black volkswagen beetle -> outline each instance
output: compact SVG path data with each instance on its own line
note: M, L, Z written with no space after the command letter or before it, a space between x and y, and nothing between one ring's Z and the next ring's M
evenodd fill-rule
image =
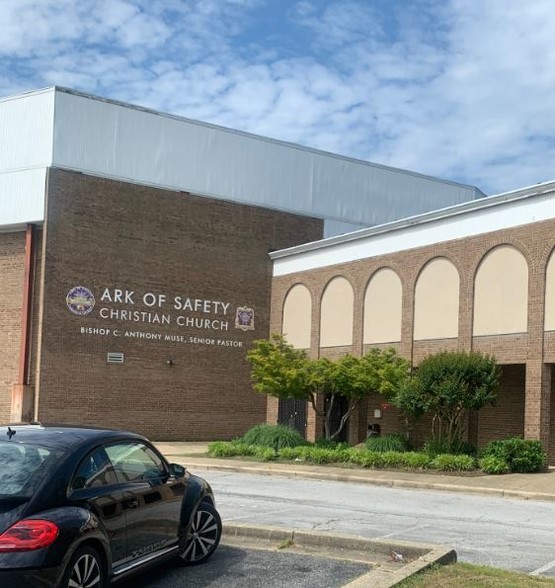
M205 480L186 471L182 466L169 463L145 437L127 432L86 428L33 425L0 426L0 586L7 588L39 587L74 588L106 588L111 582L173 557L188 565L204 562L213 554L219 543L222 527L211 488Z

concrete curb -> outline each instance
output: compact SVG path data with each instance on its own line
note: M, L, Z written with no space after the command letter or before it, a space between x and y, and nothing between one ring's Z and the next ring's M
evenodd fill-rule
M172 457L188 466L209 471L224 471L264 475L277 475L287 477L298 477L310 479L318 479L348 482L396 488L421 489L460 493L492 496L502 498L517 498L527 500L534 500L555 502L555 494L495 488L480 486L471 486L459 484L450 484L418 480L382 479L375 479L347 471L339 473L330 470L326 472L312 471L307 468L269 468L259 465L253 465L242 463L231 463L227 464L215 463L207 460L180 455Z
M347 557L343 554L342 559L349 559L348 554L352 553L352 561L360 561L360 553L381 555L386 558L393 551L400 553L408 559L413 559L399 568L391 569L377 567L344 586L351 588L390 588L412 575L422 571L434 565L446 565L457 561L456 552L452 549L438 545L415 543L404 541L382 541L341 534L282 529L273 527L224 523L222 540L233 539L278 545L290 541L292 545L305 548L335 550L347 553Z

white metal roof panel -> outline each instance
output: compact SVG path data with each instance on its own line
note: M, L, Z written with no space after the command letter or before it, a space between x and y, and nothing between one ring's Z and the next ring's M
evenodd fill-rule
M35 92L0 100L0 173L10 171L49 166L52 160L53 130L55 92L52 88L43 91Z
M53 165L83 172L304 214L317 216L336 222L362 227L474 199L481 194L476 188L339 156L220 127L97 98L63 89L56 89Z
M103 99L60 88L51 88L0 100L0 173L53 166L111 178L319 217L325 219L326 234L333 234L373 225L470 200L482 195L476 188L336 155ZM5 203L0 200L0 219L9 214L1 211Z

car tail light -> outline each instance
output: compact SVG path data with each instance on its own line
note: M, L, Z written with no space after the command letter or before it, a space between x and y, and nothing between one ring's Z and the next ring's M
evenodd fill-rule
M54 542L58 535L59 529L55 523L45 520L33 520L29 519L20 521L15 524L0 535L0 553L26 551L34 550L49 546Z

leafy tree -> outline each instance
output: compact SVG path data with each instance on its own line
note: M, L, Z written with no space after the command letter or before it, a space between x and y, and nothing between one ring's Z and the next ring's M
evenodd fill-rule
M274 334L268 339L255 341L254 346L246 355L251 364L251 375L254 382L254 387L256 391L280 398L306 399L307 385L307 365L309 361L305 351L296 349L287 343L284 337L280 335Z
M401 382L400 386L391 394L390 399L393 405L398 408L404 420L407 439L410 439L412 430L415 424L425 413L427 409L426 400L422 393L420 383L416 377L412 376L407 378Z
M443 352L430 356L422 361L415 374L391 400L406 415L416 419L426 413L432 414L432 424L431 437L435 443L445 443L449 448L454 447L461 438L469 412L478 410L489 404L493 404L499 386L500 370L492 357L475 352Z
M409 365L407 361L398 357L393 349L373 349L363 357L345 356L336 361L323 358L313 360L308 358L304 351L295 349L280 335L272 335L269 340L256 341L253 349L248 352L247 357L252 365L252 375L255 390L280 398L306 399L310 403L316 414L324 419L325 437L332 440L342 431L350 416L362 400L373 392L392 394L407 376ZM331 431L333 408L339 396L348 399L348 408L335 431ZM318 401L318 395L325 395L328 400L322 409Z
M408 377L410 366L408 361L398 356L394 348L381 349L373 348L362 357L345 356L338 360L333 378L334 387L331 391L331 404L337 394L349 399L349 408L342 417L338 429L333 433L326 427L326 437L333 438L339 434L348 420L351 414L360 403L372 393L376 392L390 396L397 391ZM331 408L325 418L330 419Z

